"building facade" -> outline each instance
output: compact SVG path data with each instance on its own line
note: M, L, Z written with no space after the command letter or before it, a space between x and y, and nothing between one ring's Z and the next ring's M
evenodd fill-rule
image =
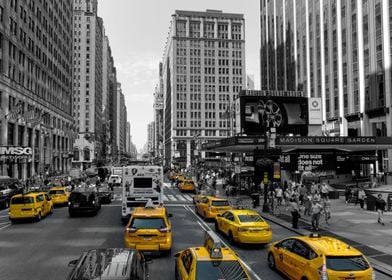
M74 0L73 23L74 30L73 67L74 65L73 78L74 117L78 134L74 143L74 156L72 162L74 167L79 167L85 169L93 165L101 155L102 147L101 137L102 129L102 105L103 53L104 31L102 19L97 14L97 0L90 1L88 0L80 1Z
M73 140L72 95L72 1L62 1L61 5L56 1L24 1L24 5L13 0L0 2L0 58L0 106L1 110L0 137L1 152L0 159L0 174L23 179L36 175L42 175L47 176L66 173L71 167L70 155ZM4 148L21 147L27 148L24 157L14 156L11 151L4 152Z
M152 150L155 158L163 159L163 90L162 71L163 66L161 62L159 65L159 75L160 83L156 87L154 93L154 121L155 125L154 134L155 134L154 139Z
M385 0L346 1L342 0L309 1L305 0L276 0L270 1L260 0L261 30L261 49L260 53L261 89L278 90L293 90L304 91L307 97L320 97L322 101L323 117L323 134L331 136L392 136L391 90L392 86L391 66L392 22L392 2ZM366 170L367 173L392 171L392 150L377 150L378 159L375 170Z
M233 132L233 121L224 120L227 111L231 110L235 97L241 89L245 89L246 82L245 67L245 29L244 18L242 14L230 14L215 10L208 10L204 12L184 11L175 11L172 18L162 64L164 136L163 137L165 164L169 165L174 163L186 167L193 163L197 139L205 141L227 137Z

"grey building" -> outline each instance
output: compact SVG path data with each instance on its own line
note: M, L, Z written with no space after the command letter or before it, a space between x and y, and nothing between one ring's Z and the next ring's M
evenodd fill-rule
M303 0L260 0L261 29L261 49L260 53L261 79L261 89L280 90L295 90L304 91L307 97L320 97L322 101L323 117L323 134L333 136L392 136L391 90L392 86L391 65L392 2L385 0L346 1L342 0L317 0L313 1ZM377 150L378 160L374 170L365 170L367 174L374 172L386 172L392 170L392 150Z
M194 158L194 151L198 140L203 141L214 140L227 137L233 133L233 122L225 119L228 110L231 110L234 99L240 90L245 88L246 83L245 66L245 26L243 14L224 13L216 10L208 10L204 12L192 11L181 11L177 10L172 16L167 43L164 51L162 72L163 96L164 136L163 136L165 164L170 165L173 161L182 166L190 166ZM203 158L207 156L203 153Z
M0 146L14 146L25 147L29 149L29 156L24 158L15 157L6 159L1 153L0 160L0 174L25 179L37 174L46 175L65 173L69 170L71 163L69 155L72 150L73 134L72 103L72 45L73 39L72 30L72 0L62 1L61 5L56 1L0 1L0 106L1 110L0 139Z
M101 136L102 130L102 106L103 50L104 34L103 21L97 14L97 0L86 0L82 1L74 0L73 23L74 30L73 65L73 77L74 117L78 135L74 143L74 156L72 162L74 167L88 168L101 156L102 148Z

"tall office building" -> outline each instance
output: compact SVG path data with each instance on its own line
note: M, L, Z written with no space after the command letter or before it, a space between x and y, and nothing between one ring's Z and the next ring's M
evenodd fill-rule
M310 97L321 97L323 107L323 130L326 135L335 136L392 136L391 92L392 88L391 66L392 24L392 1L382 0L353 0L349 1L339 0L310 0L261 0L261 88L275 90L300 90ZM392 171L392 150L378 151L378 171Z
M190 166L192 162L197 140L204 141L228 137L233 132L233 123L224 119L227 110L231 110L234 99L241 89L245 89L246 82L245 67L245 29L244 18L242 14L225 13L215 10L208 10L204 12L176 10L172 18L162 63L164 116L164 148L165 164L176 163L182 166Z
M102 19L97 16L97 0L75 0L74 5L73 18L74 32L73 65L74 69L73 73L74 77L73 82L74 114L75 124L77 128L78 134L74 144L74 155L72 163L76 167L87 168L91 166L94 160L96 160L100 157L102 146L100 135L102 130L102 82L103 72L102 68L104 32L103 23Z
M156 87L154 93L154 110L155 134L153 146L153 153L154 157L162 159L163 157L163 77L162 75L163 71L162 67L164 66L161 62L159 65L159 83Z
M69 155L72 150L73 135L72 100L72 1L40 1L13 1L1 1L0 6L0 108L1 116L0 143L1 147L0 158L0 174L25 179L37 174L48 175L61 172L65 173L69 170L71 163ZM15 154L10 147L24 147L24 156Z

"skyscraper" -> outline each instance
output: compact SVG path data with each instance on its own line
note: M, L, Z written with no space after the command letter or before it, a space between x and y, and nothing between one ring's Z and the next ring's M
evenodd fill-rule
M102 19L97 14L97 0L87 0L79 1L75 0L73 13L74 21L74 47L73 52L74 62L73 81L74 115L75 123L77 128L78 134L74 144L74 152L73 165L77 167L89 168L102 150L102 145L100 135L102 132L102 101L103 53L104 31Z
M216 10L208 10L204 12L177 10L172 16L167 43L164 52L162 72L164 115L164 149L165 163L168 164L174 161L181 166L190 166L192 162L197 140L203 141L228 137L233 132L233 122L224 118L231 109L234 99L240 90L245 88L246 81L245 68L245 29L243 14L224 13Z
M345 1L341 0L310 1L306 0L276 0L270 1L260 0L261 14L261 88L275 90L297 90L304 91L307 97L322 97L324 133L331 136L392 136L391 92L392 86L391 68L392 20L392 2L384 0ZM392 169L392 150L378 150L378 170L387 171Z
M27 148L27 157L17 157L6 158L1 153L0 160L0 174L25 179L37 174L48 175L57 172L66 173L70 167L70 159L69 154L72 150L73 135L72 104L72 1L62 1L61 5L56 1L23 1L23 5L17 1L1 1L0 8L0 95L1 119L0 146L17 146Z

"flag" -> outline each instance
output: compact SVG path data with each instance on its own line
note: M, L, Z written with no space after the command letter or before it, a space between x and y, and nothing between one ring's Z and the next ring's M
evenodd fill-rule
M19 119L21 113L23 108L22 103L20 100L13 108L5 117L7 119L11 120L15 120L15 121Z

